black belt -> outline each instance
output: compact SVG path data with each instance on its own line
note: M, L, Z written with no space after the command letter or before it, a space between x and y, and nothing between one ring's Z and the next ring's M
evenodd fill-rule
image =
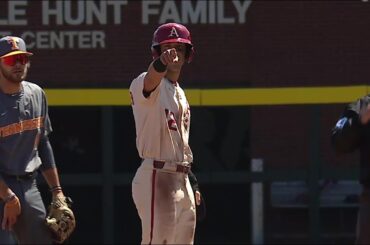
M176 165L176 172L185 173L185 174L189 173L190 167L191 166L178 165L180 164ZM158 161L154 160L153 163L153 167L157 169L163 169L163 168L165 164L165 162L163 161Z
M1 175L7 178L15 179L19 181L24 180L22 181L27 180L28 180L32 179L36 177L37 171L35 171L33 172L27 173L23 175L14 175L5 173L1 173Z

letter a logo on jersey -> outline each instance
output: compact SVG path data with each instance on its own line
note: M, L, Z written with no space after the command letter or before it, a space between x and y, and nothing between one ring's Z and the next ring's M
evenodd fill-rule
M175 27L172 27L171 31L169 35L169 37L179 37L179 36Z

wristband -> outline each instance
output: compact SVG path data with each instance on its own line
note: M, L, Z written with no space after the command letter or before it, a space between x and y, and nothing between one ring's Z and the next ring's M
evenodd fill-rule
M153 63L153 68L159 73L164 73L162 72L166 71L167 67L167 65L163 64L161 60L159 59L161 58L157 58Z
M54 186L49 189L50 192L59 191L63 190L61 189L63 188L59 185L55 186Z

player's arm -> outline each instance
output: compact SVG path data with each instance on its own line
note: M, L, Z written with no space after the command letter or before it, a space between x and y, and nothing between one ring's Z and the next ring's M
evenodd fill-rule
M197 205L199 206L201 201L201 195L199 187L198 181L194 173L190 170L189 169L188 178L189 176L189 181L195 194L195 200Z
M361 120L362 110L362 101L360 100L358 101L348 106L348 107L345 111L332 130L332 136L331 134L332 143L334 148L337 152L344 153L353 151L358 148L361 142L362 138L363 125L367 123L368 121Z
M3 211L3 217L1 221L1 228L4 230L11 230L13 225L16 223L18 215L21 213L21 207L20 202L18 198L7 185L1 177L0 182L0 196L3 202L5 203Z
M50 143L49 139L47 135L43 135L45 136L41 137L40 142L38 148L40 159L41 157L42 164L40 167L40 169L54 197L55 196L64 196L62 190L59 179L58 172L56 167L55 160L52 147Z
M196 213L197 221L201 221L205 219L206 215L206 205L203 196L200 191L197 178L191 170L189 170L188 177L189 177L189 181L192 187L194 193L196 205Z
M64 197L60 183L58 173L57 168L53 167L55 168L50 168L46 170L42 171L42 173L48 185L53 196L53 198L56 197Z
M161 81L161 80L166 74L167 69L167 65L173 63L178 62L178 60L177 53L175 48L171 48L162 52L160 56L150 63L147 73L145 76L144 81L144 87L143 92L145 93L149 93L149 94L158 86Z
M13 193L12 191L4 181L1 177L0 184L0 198L3 200L8 196L12 194Z
M46 97L44 91L42 91L43 95L43 102L42 102L44 113L43 111L43 115L45 115L44 122L44 127L40 136L40 140L38 146L38 152L42 163L40 166L40 170L50 189L53 195L53 197L58 196L64 196L62 190L60 183L57 169L53 150L48 136L52 131L50 119L48 113L48 107Z

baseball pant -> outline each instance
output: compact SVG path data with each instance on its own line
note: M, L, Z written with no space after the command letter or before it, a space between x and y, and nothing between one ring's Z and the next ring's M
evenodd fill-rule
M16 239L14 237L12 232L7 231L0 229L0 244L12 245L12 244L16 245L17 243Z
M21 207L21 213L18 217L16 223L13 227L13 234L19 244L52 244L51 234L45 224L46 210L40 193L36 184L36 179L34 178L23 180L18 180L13 177L8 177L4 176L4 179L13 192L16 194L20 201ZM0 229L0 243L5 243L9 242L9 232ZM1 221L3 217L4 203L0 202L1 216Z
M160 169L154 169L151 160L144 160L138 169L132 182L132 196L142 222L142 244L193 244L194 240L195 227L196 223L196 217L194 197L188 177L186 173L171 172Z

